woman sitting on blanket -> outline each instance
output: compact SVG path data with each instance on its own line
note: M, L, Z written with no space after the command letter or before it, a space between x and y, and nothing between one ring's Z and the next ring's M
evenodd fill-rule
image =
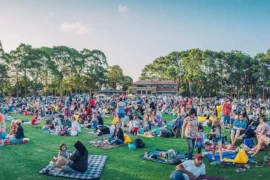
M38 111L37 109L33 115L33 119L32 117L31 123L33 127L38 124L40 124L40 122L38 120Z
M123 131L120 127L120 125L118 121L115 125L115 127L114 134L107 140L111 143L110 144L118 143L116 144L123 144L124 142L124 135Z
M14 144L22 142L24 137L24 131L21 125L22 121L21 123L21 120L16 120L16 124L18 128L17 128L14 138L12 138L9 140L11 144Z
M0 114L0 146L3 146L4 144L4 140L6 136L5 130L6 131L5 119L3 114L1 112Z
M9 135L10 137L14 137L15 134L17 130L16 120L12 120L11 123L10 127L10 131Z
M87 170L88 166L88 152L84 145L79 141L76 141L74 145L75 149L76 149L74 153L71 156L67 163L64 167L62 167L61 171L65 173L77 173L84 172Z

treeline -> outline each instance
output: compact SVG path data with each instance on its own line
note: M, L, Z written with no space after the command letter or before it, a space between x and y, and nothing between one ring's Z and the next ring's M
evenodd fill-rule
M42 93L45 95L53 94L54 95L61 95L69 93L95 92L103 87L108 87L115 88L119 85L125 92L133 81L131 77L124 75L122 69L118 66L109 66L105 54L99 50L94 50L84 49L81 51L65 46L61 46L34 48L31 45L21 44L14 50L9 53L5 52L0 41L0 95L5 96L9 95L16 96L24 96L38 93Z
M222 95L230 95L238 97L241 95L266 97L269 93L268 89L270 86L270 49L265 53L260 53L253 57L240 51L222 52L224 51L218 52L208 50L204 51L197 49L193 49L185 51L177 51L170 53L168 56L156 58L152 63L145 66L141 73L140 79L145 80L151 80L155 79L164 80L172 80L178 83L181 93L185 95L211 96Z

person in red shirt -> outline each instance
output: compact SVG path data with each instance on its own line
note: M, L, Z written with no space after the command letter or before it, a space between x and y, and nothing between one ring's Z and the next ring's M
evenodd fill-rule
M223 118L224 126L226 126L230 124L230 117L232 108L231 99L227 98L226 98L224 103L223 106L223 110L222 108L223 112Z
M39 124L38 121L38 110L36 110L31 121L31 123L33 126L33 127L38 124Z
M89 104L91 108L95 108L95 99L93 97L92 95L89 101Z

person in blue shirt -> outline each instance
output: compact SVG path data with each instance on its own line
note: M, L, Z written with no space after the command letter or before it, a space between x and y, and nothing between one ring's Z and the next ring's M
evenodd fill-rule
M240 136L241 132L243 132L245 130L246 126L246 121L244 120L243 119L241 114L239 115L236 117L235 116L235 120L233 124L233 127L231 131L231 140L232 146L234 146L238 137Z

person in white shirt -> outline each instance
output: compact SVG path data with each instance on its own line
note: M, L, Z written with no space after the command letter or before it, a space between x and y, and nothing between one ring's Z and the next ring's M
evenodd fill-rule
M194 156L194 160L188 160L176 166L176 170L172 172L172 173L170 176L170 180L203 180L206 173L205 169L205 165L203 163L203 158L201 154L197 154Z
M81 132L81 128L78 122L75 118L76 117L72 117L72 125L70 129L71 133L71 136L75 136L79 134Z

